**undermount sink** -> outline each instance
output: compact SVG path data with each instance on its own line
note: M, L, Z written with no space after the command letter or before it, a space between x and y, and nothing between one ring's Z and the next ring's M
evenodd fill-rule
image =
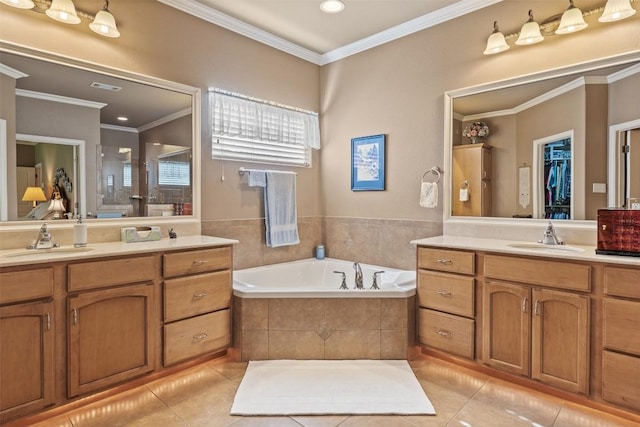
M547 250L551 251L578 252L583 252L584 249L576 247L565 245L548 245L540 243L510 243L506 245L513 248L522 249L529 249L545 251Z
M88 252L94 249L90 247L56 247L58 248L42 249L27 249L19 251L8 253L1 256L4 258L24 257L31 256L45 256L80 253Z

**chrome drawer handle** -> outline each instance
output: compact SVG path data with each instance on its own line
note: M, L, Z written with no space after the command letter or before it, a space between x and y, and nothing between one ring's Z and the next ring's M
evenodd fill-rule
M452 334L450 331L442 329L438 329L437 332L440 336L442 336L446 338L451 338Z
M193 341L200 341L208 337L209 336L205 333L201 333L193 336Z
M451 298L452 296L452 294L453 293L442 290L438 290L437 293L439 295L444 297Z
M197 300L197 299L201 299L207 296L208 294L205 292L201 291L201 292L194 294L192 299Z
M452 264L452 260L448 259L437 259L437 262L441 264L447 265L451 265Z
M192 266L200 266L208 262L207 260L195 260L192 262Z

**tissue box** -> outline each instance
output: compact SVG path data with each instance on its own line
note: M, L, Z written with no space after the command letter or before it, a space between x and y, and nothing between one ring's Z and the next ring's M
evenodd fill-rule
M126 243L137 242L157 241L161 239L160 226L152 226L150 227L125 227L121 228L121 241Z

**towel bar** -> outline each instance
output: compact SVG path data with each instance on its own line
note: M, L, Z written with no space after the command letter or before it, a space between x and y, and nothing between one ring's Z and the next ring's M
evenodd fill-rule
M297 172L289 171L285 171L265 170L249 169L242 167L240 167L238 171L240 176L242 176L248 173L255 172L268 172L285 173L296 174L297 176Z

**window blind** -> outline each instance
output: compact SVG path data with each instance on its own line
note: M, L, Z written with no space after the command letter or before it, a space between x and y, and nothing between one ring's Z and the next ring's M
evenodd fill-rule
M311 149L320 149L319 121L316 113L285 107L236 94L224 93L212 89L209 94L212 130L212 158L298 166L311 166Z

